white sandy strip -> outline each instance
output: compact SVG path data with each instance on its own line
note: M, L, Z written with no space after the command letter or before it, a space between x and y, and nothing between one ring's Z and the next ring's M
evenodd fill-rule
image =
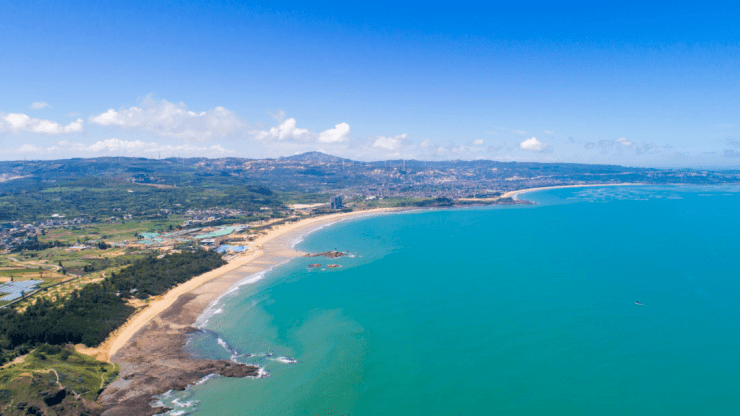
M506 192L507 193L502 194L500 198L512 198L516 200L518 196L529 192L545 190L558 189L571 188L594 187L619 186L629 186L646 185L641 183L621 183L617 184L609 183L603 183L601 184L589 184L567 185L553 186L533 188L529 188Z
M179 296L192 291L210 281L248 264L261 255L266 253L263 249L264 244L289 233L294 233L293 240L326 224L332 223L354 217L363 216L395 211L393 208L380 208L371 210L332 214L324 216L305 219L297 222L278 226L270 230L250 244L256 250L244 256L236 258L226 265L195 277L177 286L150 302L145 308L134 315L123 325L111 334L105 342L96 348L85 348L81 345L77 347L78 351L96 357L101 360L108 360L121 348L142 328L150 321L173 304ZM292 248L288 247L270 247L268 251L279 251Z

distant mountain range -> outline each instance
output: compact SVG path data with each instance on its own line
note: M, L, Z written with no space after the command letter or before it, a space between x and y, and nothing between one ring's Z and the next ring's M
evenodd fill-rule
M713 184L740 183L740 172L681 169L658 169L625 167L614 165L598 165L563 163L539 163L501 162L486 160L462 161L439 161L393 160L369 162L354 161L318 152L309 152L298 155L273 159L224 158L220 159L192 158L151 159L114 157L41 161L0 161L0 192L13 192L28 188L43 188L54 183L87 178L111 181L129 181L144 184L171 186L192 186L200 184L223 185L252 184L283 191L335 192L340 191L369 195L438 196L456 197L475 192L505 191L531 187L587 183Z

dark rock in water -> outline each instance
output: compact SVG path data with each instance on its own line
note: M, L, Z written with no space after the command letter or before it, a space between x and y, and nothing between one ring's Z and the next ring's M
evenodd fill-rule
M347 254L346 252L332 251L326 251L328 252L316 253L310 253L305 256L308 257L315 257L324 256L328 258L338 258L343 256Z

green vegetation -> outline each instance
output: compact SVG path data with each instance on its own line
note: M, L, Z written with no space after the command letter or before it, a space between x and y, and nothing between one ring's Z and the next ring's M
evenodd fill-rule
M167 216L161 210L165 206L168 210L184 212L188 209L206 209L214 207L231 208L246 210L258 210L263 206L277 207L281 202L265 192L263 188L256 188L240 186L230 186L215 190L191 187L183 188L156 188L132 184L120 185L105 181L97 181L82 189L73 183L59 192L45 192L19 193L0 197L0 221L22 220L33 221L47 218L55 212L71 217L85 216L103 218L128 214L137 217Z
M151 257L137 261L119 273L114 273L109 280L111 287L120 292L121 297L129 297L135 295L130 292L136 288L135 296L141 299L161 294L178 284L189 280L193 277L226 264L221 255L213 251L199 251L185 252L168 255L160 259Z
M4 349L15 349L23 345L33 346L42 343L59 345L68 343L75 344L82 343L88 346L96 345L103 341L110 332L122 324L136 310L115 294L113 290L103 284L96 283L87 285L80 290L59 299L55 302L42 298L26 308L22 314L12 309L3 309L0 313L0 346Z
M90 240L101 240L112 242L135 239L135 234L146 232L157 232L162 233L170 231L182 224L182 218L174 216L165 219L109 222L101 222L66 228L49 229L43 236L39 236L39 241L59 241L63 244L68 245L73 245L79 242L84 242Z
M265 187L230 175L215 175L198 172L198 169L165 162L144 161L140 168L119 166L114 163L102 163L98 166L89 166L83 161L83 169L103 170L103 175L82 177L77 173L36 170L33 178L23 179L0 185L0 221L34 221L47 219L53 214L61 214L69 218L85 216L98 219L130 215L134 218L168 217L171 213L181 213L191 209L199 210L217 207L238 209L248 211L257 211L264 206L274 208L281 206L281 198ZM163 170L153 177L153 165L159 165ZM68 168L81 168L70 160ZM122 173L131 179L125 180L120 177Z
M78 353L71 349L47 345L41 345L19 363L10 365L0 369L0 414L33 414L31 408L39 409L38 414L56 414L63 409L65 414L84 414L86 409L94 401L105 386L117 377L118 369L116 365L99 361Z
M65 245L58 241L52 241L40 242L36 236L33 236L20 245L15 247L12 251L14 252L27 251L34 251L43 250L56 247L62 247Z
M104 340L108 334L122 324L136 310L124 300L134 295L140 298L161 294L176 284L225 264L219 253L197 250L168 255L161 258L151 257L138 260L122 271L101 282L88 284L66 295L61 295L54 301L44 298L39 298L22 312L11 309L0 309L0 348L2 352L0 363L7 361L42 343L57 345L82 343L88 346L95 346Z

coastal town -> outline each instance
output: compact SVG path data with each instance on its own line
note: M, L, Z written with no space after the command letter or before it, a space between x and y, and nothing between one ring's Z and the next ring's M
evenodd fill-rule
M155 332L161 342L138 342L136 347L126 346L137 330L146 326L153 315L175 305L177 291L172 288L218 285L214 292L280 261L307 255L294 250L291 243L308 230L340 218L408 209L524 204L528 201L516 198L517 190L550 186L636 183L662 185L668 183L729 184L740 182L740 174L732 172L638 169L613 166L583 166L532 164L506 164L485 161L432 163L411 161L355 162L313 152L296 157L267 160L194 160L178 161L105 159L68 161L72 175L60 175L45 162L0 163L6 169L0 203L0 310L22 317L25 311L66 309L72 300L94 289L109 294L115 308L107 313L118 316L116 325L105 324L96 334L65 334L61 345L74 345L74 353L108 362L114 355L118 364L144 353L156 358L143 367L131 363L120 376L130 378L137 400L122 401L116 391L121 388L115 377L89 410L113 406L126 415L147 409L150 397L165 388L179 388L193 379L182 372L193 365L205 365L204 371L235 375L256 375L254 367L216 362L195 362L171 348L184 341L185 332ZM319 273L341 269L345 252L307 253L328 258L325 262L313 260L306 268ZM34 341L26 340L2 351L3 363L23 358ZM179 306L181 316L197 316L212 298L201 296ZM152 266L171 270L152 281L143 277ZM79 180L79 173L102 170L109 173L94 179ZM160 372L168 378L140 379L136 374L148 374ZM161 365L177 357L179 364L166 370ZM208 276L222 276L212 282Z
M486 2L442 4L357 2L209 1L7 2L0 10L0 243L0 416L183 416L634 415L681 416L738 414L740 255L740 162L738 5L707 2ZM454 371L429 371L430 359L454 359Z

